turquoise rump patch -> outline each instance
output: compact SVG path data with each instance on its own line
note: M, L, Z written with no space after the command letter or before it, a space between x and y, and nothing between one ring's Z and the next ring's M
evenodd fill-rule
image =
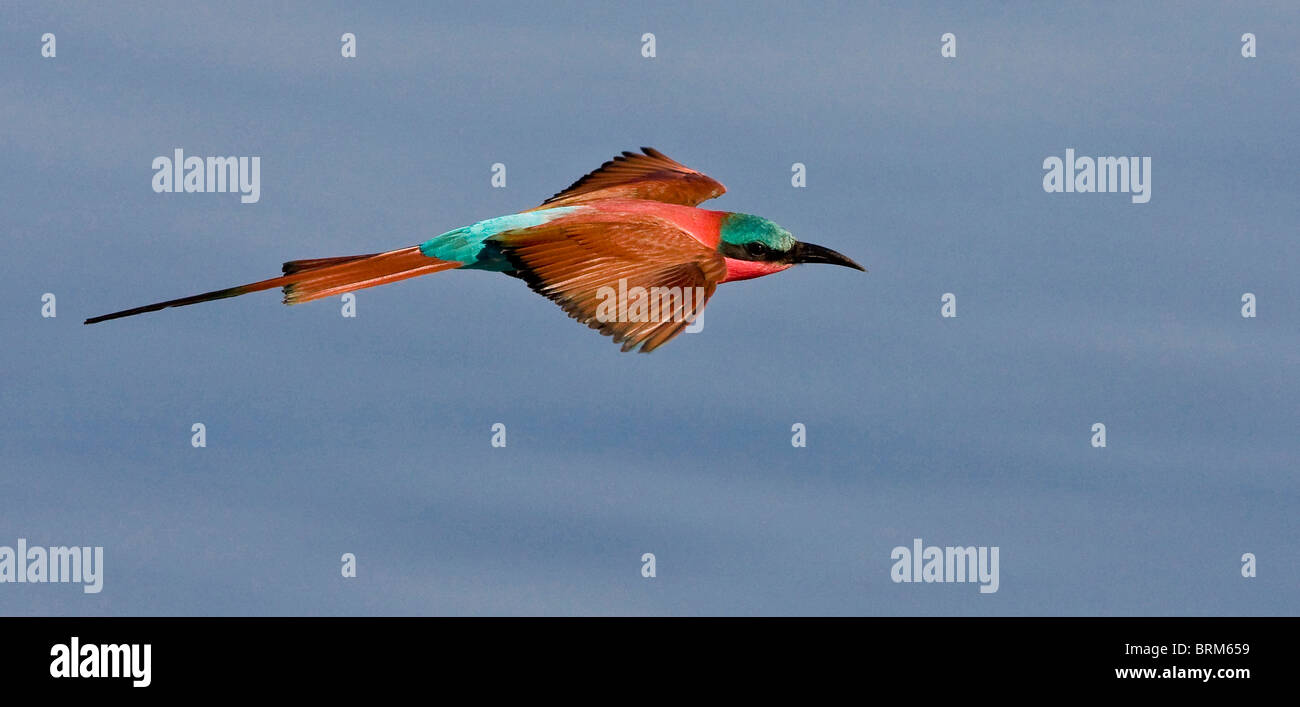
M478 269L496 271L506 271L512 268L507 259L487 240L496 235L508 231L538 226L560 217L573 213L581 207L557 207L540 211L501 216L456 229L430 239L419 246L421 253L428 257L464 263L463 269Z

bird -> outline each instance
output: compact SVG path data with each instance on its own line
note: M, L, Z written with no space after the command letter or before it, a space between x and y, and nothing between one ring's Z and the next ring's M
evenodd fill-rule
M852 259L826 247L796 240L788 230L765 218L750 214L700 209L698 205L727 191L719 182L646 146L639 153L624 151L534 208L455 229L412 246L382 253L285 261L279 277L152 304L85 319L90 324L281 287L284 303L293 305L446 270L477 270L502 273L523 280L529 288L559 305L570 317L610 338L624 350L650 353L675 337L699 315L720 284L767 276L803 263L824 263L867 271Z

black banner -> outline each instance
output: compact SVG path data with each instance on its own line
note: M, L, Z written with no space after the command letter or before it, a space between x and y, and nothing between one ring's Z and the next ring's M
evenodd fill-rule
M27 687L49 696L71 691L199 694L211 690L242 692L265 686L336 691L373 686L427 688L431 679L454 684L496 673L491 689L525 685L623 683L629 691L686 679L744 687L778 683L861 681L906 686L920 694L969 690L991 697L1000 686L1013 692L1045 681L1062 689L1108 687L1118 691L1235 689L1242 695L1257 687L1284 684L1294 674L1296 618L916 618L790 619L155 618L11 618L0 620L0 658L6 687Z

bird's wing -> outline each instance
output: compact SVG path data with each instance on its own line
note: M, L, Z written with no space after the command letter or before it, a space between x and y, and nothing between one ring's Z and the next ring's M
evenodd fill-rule
M693 207L706 200L723 194L726 190L722 184L669 158L653 148L643 147L644 155L625 151L576 181L567 188L546 200L537 210L610 198L643 199Z
M560 222L506 232L492 238L515 267L517 273L536 292L559 304L571 317L622 344L622 351L650 352L679 334L701 311L726 273L725 259L671 223L651 216L612 222Z

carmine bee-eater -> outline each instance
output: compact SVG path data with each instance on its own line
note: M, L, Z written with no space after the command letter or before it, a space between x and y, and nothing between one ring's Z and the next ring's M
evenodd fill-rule
M444 270L459 269L501 272L524 280L534 291L557 303L573 318L622 344L623 351L651 352L681 332L704 307L719 283L749 279L779 272L799 263L829 263L866 271L850 258L824 247L797 241L788 231L769 220L754 215L700 209L695 206L726 191L720 183L647 147L642 154L624 152L532 209L456 229L414 246L377 254L298 260L284 263L281 277L135 308L87 319L86 324L281 287L285 304L296 304Z

